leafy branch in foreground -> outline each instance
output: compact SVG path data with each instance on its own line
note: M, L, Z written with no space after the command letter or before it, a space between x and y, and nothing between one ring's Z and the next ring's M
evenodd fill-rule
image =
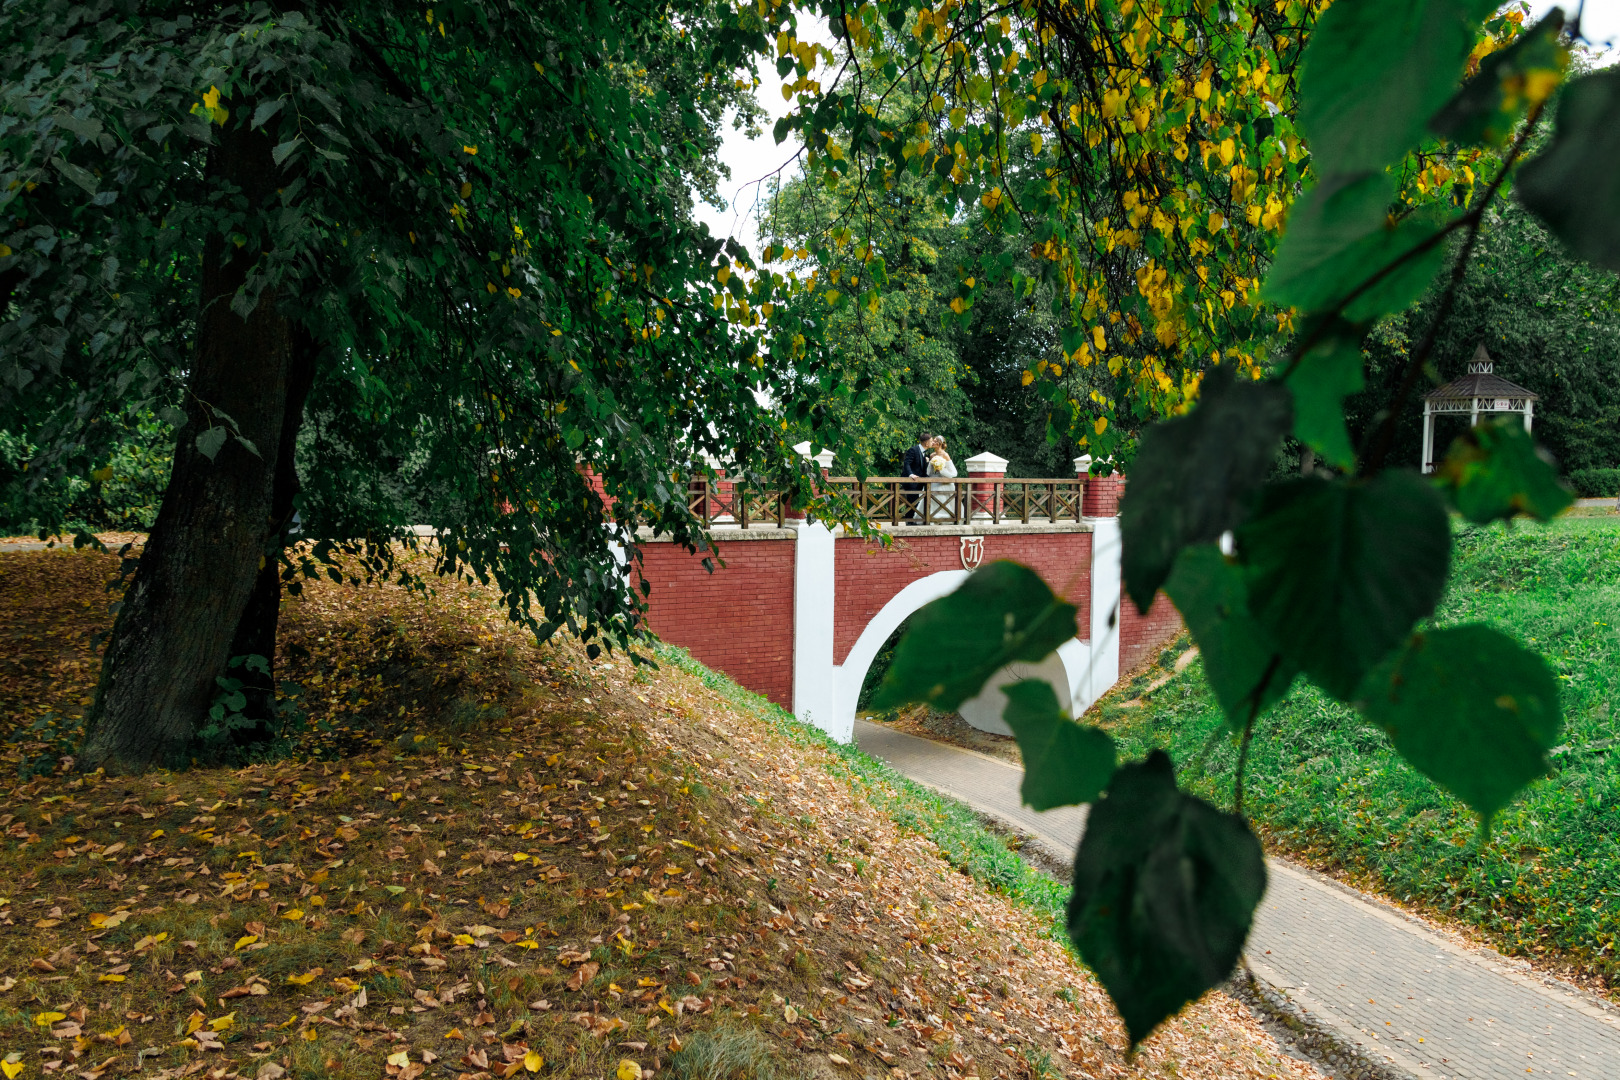
M1450 511L1480 522L1525 515L1544 521L1566 509L1572 498L1517 421L1484 424L1458 440L1433 478L1386 466L1388 417L1358 458L1348 439L1341 401L1363 383L1360 343L1372 319L1406 308L1433 286L1452 236L1462 235L1434 322L1408 363L1407 384L1420 378L1490 203L1511 188L1513 170L1568 65L1558 10L1456 86L1492 3L1482 0L1340 0L1319 20L1301 61L1299 113L1317 180L1299 199L1262 291L1299 316L1294 339L1263 384L1216 373L1191 411L1146 431L1122 509L1125 592L1143 610L1164 587L1200 647L1207 677L1245 753L1263 715L1300 673L1383 729L1404 759L1479 813L1482 831L1517 792L1544 772L1561 724L1557 684L1542 657L1498 630L1478 625L1425 628L1445 587L1450 559ZM1055 697L1023 684L1008 689L1006 714L1026 759L1025 801L1045 806L1084 801L1101 786L1076 862L1070 933L1124 1015L1133 1043L1231 972L1265 885L1259 844L1245 822L1178 790L1167 756L1116 766L1113 740L1056 712ZM1568 85L1549 149L1524 167L1523 200L1581 255L1615 266L1620 253L1620 85L1615 72L1598 72ZM901 643L883 693L889 702L927 699L918 663L1032 618L1056 601L1006 568L996 577L1019 580L1022 600L1002 606L945 599ZM1402 212L1394 178L1447 146L1503 148L1495 175L1465 206ZM1275 452L1290 431L1335 468L1288 481L1270 478ZM1233 801L1241 809L1242 760Z

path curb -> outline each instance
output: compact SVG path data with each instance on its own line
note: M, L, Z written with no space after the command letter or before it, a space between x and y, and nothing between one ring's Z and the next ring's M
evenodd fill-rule
M1294 1045L1289 1049L1307 1058L1340 1080L1420 1080L1416 1075L1386 1060L1380 1060L1367 1053L1329 1024L1306 1012L1273 984L1256 974L1245 958L1244 963L1221 989L1229 995L1242 1002L1265 1021L1284 1029L1292 1036Z

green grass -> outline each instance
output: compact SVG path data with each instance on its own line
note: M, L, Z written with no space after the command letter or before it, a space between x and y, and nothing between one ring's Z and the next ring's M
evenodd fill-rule
M689 673L737 707L771 723L798 744L825 748L833 753L828 772L851 780L869 801L898 825L934 841L949 863L976 881L1032 910L1040 917L1047 936L1069 945L1065 924L1069 889L1024 861L982 823L968 806L936 793L904 777L886 763L861 751L856 745L838 743L818 729L795 718L784 709L692 659L684 649L660 644L655 652L659 662Z
M1481 621L1505 630L1543 654L1560 680L1565 724L1553 770L1498 816L1483 847L1477 841L1478 821L1462 804L1402 762L1379 731L1305 682L1263 719L1251 750L1245 784L1245 809L1274 848L1332 862L1375 880L1387 894L1443 913L1484 930L1507 952L1561 956L1609 979L1620 973L1616 937L1620 929L1620 745L1605 747L1620 731L1620 524L1611 519L1567 518L1546 526L1458 528L1451 584L1434 621L1445 625ZM1230 804L1237 747L1230 737L1219 738L1202 758L1223 722L1196 662L1135 710L1103 706L1103 722L1120 739L1122 758L1137 758L1163 746L1177 762L1183 784L1225 807Z

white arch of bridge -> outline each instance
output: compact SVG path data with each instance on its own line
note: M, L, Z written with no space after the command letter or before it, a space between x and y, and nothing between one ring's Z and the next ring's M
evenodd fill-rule
M834 590L832 586L833 535L819 524L801 528L796 569L794 659L794 714L843 742L852 741L860 691L872 664L883 645L914 611L958 588L968 578L968 570L941 571L909 583L885 603L864 628L842 664L834 664ZM1039 664L1011 664L993 676L979 696L961 706L962 717L983 730L1010 734L1000 716L1006 700L1000 688L1025 678L1042 677L1053 685L1061 706L1077 717L1118 680L1120 653L1120 532L1117 518L1093 518L1092 537L1089 640L1071 639Z

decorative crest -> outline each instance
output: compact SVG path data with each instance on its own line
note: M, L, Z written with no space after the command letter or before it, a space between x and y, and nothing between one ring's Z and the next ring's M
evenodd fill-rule
M1477 348L1476 352L1468 365L1467 373L1471 375L1478 374L1494 374L1494 362L1482 342Z
M984 552L984 536L963 536L961 540L960 549L961 564L965 570L972 571L978 568L982 561Z

